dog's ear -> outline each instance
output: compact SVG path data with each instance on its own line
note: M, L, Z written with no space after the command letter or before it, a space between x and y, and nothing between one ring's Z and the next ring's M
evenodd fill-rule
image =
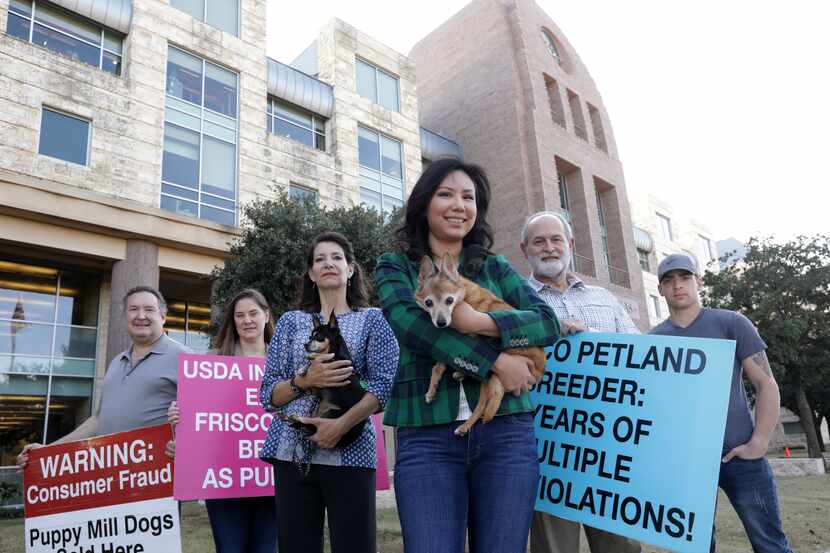
M313 326L315 330L319 328L321 325L320 317L316 314L312 316L313 324Z
M420 268L418 277L418 281L422 283L433 276L438 270L435 265L430 256L426 255L422 257L420 264Z
M338 329L338 323L337 319L335 315L335 311L333 308L328 319L328 324L329 328L336 330Z
M455 260L450 253L445 253L442 258L441 265L441 271L449 278L454 281L460 280L457 264Z
M441 258L439 264L439 273L445 276L449 277L451 274L453 264L451 255L449 253L445 253Z

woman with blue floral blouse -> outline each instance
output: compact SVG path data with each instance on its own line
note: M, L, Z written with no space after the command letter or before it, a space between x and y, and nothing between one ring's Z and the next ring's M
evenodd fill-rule
M260 391L261 402L267 410L278 411L284 416L296 416L317 428L311 436L277 416L271 424L260 458L273 464L276 492L279 550L289 552L322 553L324 521L327 515L332 553L376 553L375 495L376 438L373 424L367 423L358 439L346 447L335 447L342 436L350 429L385 407L398 363L398 344L380 309L367 307L367 297L360 266L355 262L352 246L344 236L332 232L319 235L310 247L307 258L307 273L303 275L298 309L284 314L279 320L268 350L265 372ZM367 392L360 401L340 417L333 419L311 418L319 400L308 390L344 385L354 370ZM317 320L325 324L330 314L334 316L351 355L352 361L333 361L331 353L309 362L305 348Z

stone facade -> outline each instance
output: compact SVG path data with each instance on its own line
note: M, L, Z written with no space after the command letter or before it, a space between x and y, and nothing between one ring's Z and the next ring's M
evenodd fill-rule
M607 287L621 300L641 328L645 330L648 324L634 245L625 182L609 118L600 95L587 70L559 28L543 10L531 0L475 0L415 45L410 55L416 63L422 124L460 143L466 160L482 164L492 180L493 194L489 218L496 235L495 250L506 255L515 266L528 271L518 246L520 231L527 216L538 210L560 210L559 174L566 176L569 201L568 209L575 232L576 269L587 282ZM598 200L604 216L604 230L600 222ZM472 40L468 37L486 37L486 40Z
M774 450L778 452L782 451L786 448L807 450L807 440L801 422L800 417L785 407L781 407L779 420L770 438L770 450ZM823 419L821 425L815 429L819 434L822 441L826 444L830 443L830 431L828 428L828 421Z
M651 239L653 246L651 251L642 253L648 256L648 270L641 269L644 295L647 304L650 327L655 325L668 317L668 306L658 291L657 268L660 261L667 256L674 253L683 253L694 256L702 270L719 271L717 246L711 230L704 223L692 218L680 208L673 205L650 193L637 191L631 194L632 216L634 225L647 232ZM707 238L711 246L712 252L705 252L700 239ZM670 237L665 234L666 220L670 228Z
M826 474L825 459L803 458L797 459L769 459L770 466L775 477L809 476L822 475Z
M307 57L292 64L303 69L316 69L315 76L334 87L334 113L328 124L330 154L318 153L329 158L316 160L329 168L329 174L305 174L302 167L278 167L286 170L289 180L320 191L323 202L331 205L359 203L358 124L400 141L403 147L404 175L407 193L413 187L421 171L418 105L415 87L415 65L405 56L394 51L342 21L334 18L321 30L317 41L307 50L313 58L310 63ZM356 85L356 58L365 60L399 78L400 112L394 112L358 95ZM270 144L279 147L279 142L288 142L291 147L305 149L295 142L269 135Z

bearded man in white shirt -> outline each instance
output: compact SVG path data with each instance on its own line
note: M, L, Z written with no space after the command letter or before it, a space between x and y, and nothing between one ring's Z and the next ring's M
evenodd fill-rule
M520 247L532 270L528 282L545 302L553 308L560 322L562 336L584 331L640 334L639 330L616 297L604 288L587 285L575 274L569 271L574 242L571 226L560 213L545 211L530 215L522 230ZM535 512L531 529L531 553L575 553L579 551L579 532L581 524L541 512ZM591 553L641 553L641 544L627 538L584 525Z

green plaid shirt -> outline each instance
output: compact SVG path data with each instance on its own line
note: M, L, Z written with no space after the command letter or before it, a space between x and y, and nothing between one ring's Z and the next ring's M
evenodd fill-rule
M393 426L424 426L449 423L457 419L461 383L448 376L457 369L469 376L463 380L465 395L472 408L478 403L480 381L487 378L500 351L513 347L548 346L555 342L559 334L559 324L554 312L510 265L503 256L487 256L478 274L470 279L493 292L516 309L490 313L500 332L500 338L488 338L466 335L449 328L439 329L432 324L429 315L415 303L414 294L418 278L418 267L402 253L387 253L379 256L374 274L381 306L388 322L397 336L400 348L400 361L390 399L385 412L384 423ZM529 393L518 396L505 394L498 415L532 411ZM444 362L449 369L440 382L435 399L428 405L425 400L432 368L436 361Z

